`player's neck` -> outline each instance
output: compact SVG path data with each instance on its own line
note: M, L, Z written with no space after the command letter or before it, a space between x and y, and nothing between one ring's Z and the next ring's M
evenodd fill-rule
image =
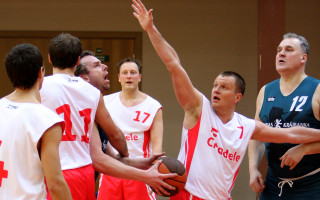
M40 103L40 97L39 88L36 88L34 87L30 89L22 89L16 88L12 93L5 97L11 101L15 102L26 103Z
M53 74L68 74L66 75L74 76L74 68L69 68L61 69L54 67L53 68Z
M219 118L223 123L224 124L228 123L233 117L234 113L234 110L230 111L222 110L224 111L215 110L216 113Z
M302 73L295 74L288 76L284 76L282 75L280 79L280 89L283 95L286 96L292 93L301 83L307 76L304 72Z
M147 95L138 90L122 90L120 93L120 99L124 106L125 105L127 107L131 107L139 104L146 99Z

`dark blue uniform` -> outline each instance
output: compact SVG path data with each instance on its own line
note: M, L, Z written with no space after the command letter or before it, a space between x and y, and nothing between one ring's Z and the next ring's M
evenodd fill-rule
M286 153L288 149L292 148L296 144L291 144L285 143L281 144L269 143L265 143L266 151L266 156L269 168L268 169L266 181L266 187L260 197L260 200L271 199L305 199L320 199L320 173L319 173L294 181L292 187L288 184L284 184L281 197L278 196L280 192L280 187L278 187L278 183L282 181L277 177L284 178L295 178L303 176L319 168L320 168L320 154L306 155L297 165L293 170L290 170L288 166L281 168L280 166L281 162L279 158ZM265 90L263 104L259 116L264 123L272 127L281 128L286 128L295 126L299 126L320 129L320 122L314 116L312 108L312 97L320 81L311 77L306 77L303 81L289 96L283 96L280 90L279 79L272 82L266 85Z
M98 124L98 129L99 133L102 146L102 150L105 154L107 144L108 142L108 138L100 126ZM96 180L99 174L98 172L95 172L95 180Z

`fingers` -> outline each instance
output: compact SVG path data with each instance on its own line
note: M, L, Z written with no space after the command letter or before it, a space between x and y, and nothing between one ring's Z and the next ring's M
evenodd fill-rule
M166 174L161 174L161 178L165 179L169 178L173 178L177 176L177 173L170 173Z
M155 153L151 155L154 156L156 158L157 158L161 157L165 155L165 152L161 152L163 153Z
M280 158L281 162L280 167L283 168L285 164L285 158L284 160L283 156Z
M291 171L293 168L294 170L295 166L299 163L297 162L296 162L293 160L286 158L288 157L283 156L279 159L281 160L281 165L280 165L282 169L284 166L289 166Z
M162 160L157 160L152 167L152 168L156 168L157 170L157 172L160 164L161 164Z
M145 11L143 10L147 10L146 9L140 0L132 0L133 4L132 3L132 7L134 7L134 10L140 12Z
M265 187L264 180L262 176L256 176L256 178L252 181L250 182L250 186L252 189L254 191L258 193L258 192L262 192L263 191Z
M259 188L259 192L262 192L263 191L265 187L264 180L262 177L258 177L259 186L258 190Z

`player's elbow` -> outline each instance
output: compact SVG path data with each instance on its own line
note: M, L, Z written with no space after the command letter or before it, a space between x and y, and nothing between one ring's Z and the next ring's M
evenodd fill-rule
M103 164L102 160L94 157L92 157L92 165L95 171L102 172L103 168Z

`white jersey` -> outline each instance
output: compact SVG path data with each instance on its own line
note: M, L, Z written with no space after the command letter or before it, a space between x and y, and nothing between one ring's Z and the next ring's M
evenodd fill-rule
M13 102L3 97L0 101L0 185L0 200L7 200L11 199L20 200L30 199L35 200L45 200L47 195L43 170L37 146L40 139L46 130L56 124L64 121L59 116L41 104L31 103L21 103Z
M105 104L112 118L115 123L122 131L125 135L126 140L129 154L129 157L134 158L138 158L149 157L152 152L152 146L150 140L150 130L152 126L154 118L158 110L162 108L161 104L158 101L147 95L147 97L144 101L137 105L132 107L127 107L123 105L120 99L120 92L118 92L113 94L104 96Z
M45 77L40 91L42 104L54 111L63 118L66 124L65 130L59 149L60 158L62 170L73 169L86 166L92 163L90 155L89 143L96 112L100 97L100 91L95 88L91 85L83 80L79 77L74 77L64 74L56 74L54 75Z
M182 134L182 140L181 147L178 158L185 166L188 173L188 176L185 189L192 194L203 199L219 200L226 199L231 199L230 193L232 188L233 188L240 165L247 148L248 143L255 128L255 121L247 118L235 112L232 119L225 124L220 120L213 109L209 100L203 96L203 103L201 115L195 127L189 130L183 129Z

